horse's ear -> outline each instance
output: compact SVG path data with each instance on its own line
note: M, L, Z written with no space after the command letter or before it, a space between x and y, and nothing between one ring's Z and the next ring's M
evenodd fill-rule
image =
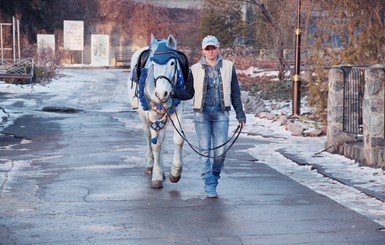
M150 39L151 44L152 42L156 41L156 39L154 35L153 34L152 32L150 37L151 41Z
M167 46L172 49L176 49L177 47L177 42L174 36L170 34L167 39Z
M151 50L156 50L158 46L158 42L157 40L151 32L151 41L149 47Z

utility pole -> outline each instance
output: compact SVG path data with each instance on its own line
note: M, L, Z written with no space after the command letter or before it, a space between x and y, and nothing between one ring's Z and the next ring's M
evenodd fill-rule
M16 64L16 25L15 18L13 15L12 20L12 29L13 43L12 47L13 51L13 63Z
M295 65L294 69L293 86L292 107L292 115L300 115L300 99L301 101L300 94L301 81L300 74L300 68L301 64L300 57L301 41L300 22L300 18L301 0L297 0L297 19L295 35Z

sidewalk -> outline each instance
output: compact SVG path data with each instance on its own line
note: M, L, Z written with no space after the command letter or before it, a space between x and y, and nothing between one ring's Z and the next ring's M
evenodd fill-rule
M303 137L293 136L276 122L267 120L251 118L252 124L244 130L249 137L254 137L256 140L263 139L264 143L246 151L263 162L267 162L269 166L286 175L298 182L310 188L320 194L324 195L341 204L368 217L385 227L385 183L385 170L366 167L362 167L353 160L337 154L332 154L324 151L325 137Z
M0 244L134 244L196 244L211 245L330 244L385 244L385 233L382 226L358 211L347 207L328 197L306 181L310 178L330 190L328 183L308 166L302 167L284 156L291 154L299 159L310 159L305 155L317 151L322 139L314 139L315 144L307 145L307 154L302 148L307 144L304 139L295 139L295 144L287 142L291 138L269 123L248 120L247 127L229 153L218 189L219 199L207 199L204 193L197 156L186 144L183 151L184 167L181 182L174 184L166 180L163 189L155 190L150 187L150 178L144 174L144 142L137 114L125 109L124 74L110 70L101 73L93 72L93 79L68 80L64 91L57 90L53 93L0 94L9 111L22 113L11 126L1 130L0 134L7 135L11 141L1 141L0 150ZM52 113L41 111L42 107L55 105L73 107L81 110L74 113ZM196 144L195 133L191 122L192 114L186 113L184 129L192 143ZM167 177L173 151L172 136L168 134L165 162ZM326 154L315 159L326 161L340 159ZM342 195L340 186L335 190Z

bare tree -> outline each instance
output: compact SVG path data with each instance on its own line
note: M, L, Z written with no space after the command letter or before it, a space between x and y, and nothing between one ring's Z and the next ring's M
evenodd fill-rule
M158 38L165 38L170 34L174 35L178 41L178 46L191 47L193 48L199 41L199 30L200 24L199 15L199 11L168 8L160 7L149 4L136 4L133 9L133 13L130 20L131 34L135 43L139 46L147 45L150 40L150 33L154 34Z
M311 78L308 84L309 92L308 100L310 104L316 108L320 113L324 113L327 106L328 82L328 74L326 68L334 65L349 64L363 65L385 63L385 38L384 27L385 0L342 0L338 1L324 0L319 0L313 9L311 18L312 26L309 37L311 48L310 62L312 68L311 73L316 75L309 77Z
M384 46L385 42L384 23L385 0L370 0L366 1L358 0L344 0L338 1L320 0L318 13L315 19L315 27L316 31L311 35L314 40L314 49L324 51L321 53L316 51L316 55L322 54L323 57L314 57L322 60L327 65L331 65L345 63L354 64L367 64L380 63L384 62Z
M285 0L268 1L266 0L240 0L238 1L254 4L260 14L257 15L256 32L257 45L261 48L263 48L275 50L278 61L278 76L280 80L284 80L286 71L290 68L286 62L284 54L284 49L293 49L295 14L294 5Z
M230 0L203 0L203 7L201 31L201 37L208 35L212 35L216 36L221 43L221 47L226 47L233 46L236 39L240 36L244 36L245 26L242 17L241 3Z

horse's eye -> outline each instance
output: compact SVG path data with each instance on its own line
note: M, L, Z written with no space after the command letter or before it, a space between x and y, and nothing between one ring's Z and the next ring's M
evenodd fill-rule
M174 64L175 66L175 61L173 61L169 64L173 66Z

